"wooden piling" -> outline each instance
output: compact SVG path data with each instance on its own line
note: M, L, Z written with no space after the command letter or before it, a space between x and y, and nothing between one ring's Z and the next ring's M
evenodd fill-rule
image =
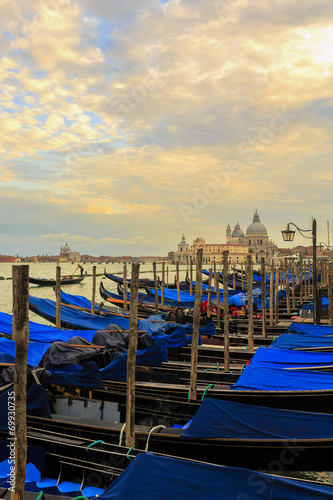
M267 336L266 323L266 275L265 258L261 256L261 292L262 314L262 335L264 338Z
M224 249L223 254L223 304L224 318L223 316L224 336L224 372L229 372L230 357L229 346L230 341L229 340L229 311L228 288L228 261L229 251Z
M137 340L138 335L137 332L138 288L139 280L139 274L140 264L136 263L132 263L131 284L130 304L129 321L129 338L127 362L127 389L126 412L126 447L128 448L135 447L135 372L136 362Z
M274 302L275 316L274 321L275 319L275 325L277 325L279 320L279 313L278 298L279 284L280 276L279 268L278 264L276 268L275 285L275 293Z
M15 318L13 325L15 329L14 336L16 340L15 365L14 374L14 388L15 398L11 391L10 396L15 408L15 418L14 433L10 425L9 434L11 436L15 435L14 439L11 441L15 443L15 458L13 466L15 467L15 481L14 492L11 493L11 500L23 500L25 497L25 481L27 457L27 433L26 410L27 370L27 360L29 336L29 265L12 266L13 292L13 299Z
M190 296L194 295L193 294L193 266L192 257L190 257Z
M303 262L302 257L300 263L299 261L300 279L300 304L302 307L304 300L304 277L303 266Z
M61 328L61 269L58 265L56 268L56 284L55 288L56 302L56 328Z
M290 294L289 277L289 271L287 258L285 258L285 270L284 268L285 274L285 284L286 296L287 314L291 314Z
M92 277L93 281L92 286L92 291L91 308L91 314L95 314L95 305L96 287L96 266L93 266L93 273Z
M123 303L124 303L123 307L125 311L128 309L127 304L127 264L124 264L123 267L123 295L124 299Z
M169 266L167 266L167 269L166 273L167 275L166 286L168 289L169 281Z
M292 267L292 308L294 309L296 308L295 291L295 265L293 262Z
M235 291L236 287L236 282L235 267L235 262L233 265L233 288Z
M179 262L176 262L176 278L177 294L177 299L179 303L180 301L180 288L179 271Z
M217 308L217 328L220 328L221 306L220 300L219 281L219 275L217 271L216 273L216 269L215 267L214 280L214 289L216 294Z
M252 262L251 255L247 255L247 281L248 303L248 348L251 353L254 348L254 340L253 336L254 332L253 313L253 289L252 291L253 283L253 266Z
M209 271L208 290L207 310L207 318L210 318L211 316L211 296L212 290L211 292L212 284L212 268L210 268Z
M159 305L158 288L157 275L156 262L153 262L153 271L154 279L155 297L155 314L159 315Z
M329 304L328 309L328 316L329 314L328 324L332 326L333 324L333 276L330 271L328 278L328 300Z
M244 289L244 285L243 270L243 263L241 263L241 285L243 291Z
M190 390L189 399L193 400L197 399L197 376L198 354L198 344L199 338L200 318L201 297L202 277L202 267L203 249L199 249L197 253L196 264L195 296L194 305L193 325L193 329L191 347L191 363L190 386Z
M162 277L161 294L161 306L164 306L164 297L165 279L165 262L162 262Z
M274 261L272 257L271 271L270 278L270 326L272 327L274 324L274 302L273 298L274 292Z

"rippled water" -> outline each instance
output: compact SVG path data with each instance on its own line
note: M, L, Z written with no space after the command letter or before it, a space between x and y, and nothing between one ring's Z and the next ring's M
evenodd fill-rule
M0 276L7 278L4 280L0 280L0 311L12 314L12 264L8 263L0 263ZM106 266L107 273L116 274L122 273L123 269L123 264L115 263L117 264L96 264L96 269L97 277L96 302L100 298L98 290L100 280L103 279L103 283L106 289L116 292L116 284L108 279L104 278L104 269ZM64 288L67 293L84 296L88 298L92 297L92 280L93 264L83 264L84 269L88 272L87 278L81 283L77 285L71 285ZM29 263L29 272L30 276L38 278L55 278L56 274L56 265L53 263ZM279 475L285 475L285 476L325 482L333 485L333 472L304 472L286 473L280 472ZM30 284L29 293L34 296L54 300L55 298L54 292L52 287L42 287ZM72 274L76 268L78 264L65 263L61 263L61 274L64 275ZM140 265L140 270L142 277L153 278L152 265L150 264ZM31 312L30 313L30 320L46 324L50 324L49 322ZM175 265L168 265L169 269L169 283L173 282L175 274ZM186 266L180 266L180 280L185 279L186 271ZM128 277L130 277L130 265L128 265ZM158 264L158 272L160 275L161 266ZM77 271L76 276L80 275Z

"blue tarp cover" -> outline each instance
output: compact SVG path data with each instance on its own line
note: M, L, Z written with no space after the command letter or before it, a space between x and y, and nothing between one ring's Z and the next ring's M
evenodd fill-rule
M325 336L311 335L304 333L299 334L293 333L280 335L270 346L272 348L284 349L289 350L294 349L317 348L324 348L333 347L333 336Z
M49 380L49 383L69 386L80 387L84 387L98 389L102 389L102 379L100 371L96 363L90 361L83 366L78 365L74 365L76 369L66 370L62 369L58 370L52 370Z
M76 295L69 294L61 290L61 302L64 303L73 305L91 310L91 301L85 297L84 296ZM95 311L99 309L99 307L96 303L95 307ZM103 308L100 310L105 311Z
M304 333L321 336L332 335L333 337L333 326L325 325L316 325L305 323L299 323L295 322L291 324L289 328L289 332Z
M129 330L129 319L116 316L102 317L97 316L84 312L76 310L66 306L61 306L61 321L72 328L76 328L91 330L103 330L110 324L115 324L125 329ZM47 299L43 299L31 296L29 296L29 302L35 312L45 318L55 323L56 311L56 304L54 301Z
M324 439L333 437L333 415L261 407L214 399L206 397L201 404L190 425L181 436L181 439L190 440L219 438L252 439L271 439L276 440L287 439Z
M173 500L177 499L188 500L268 500L326 500L333 497L333 490L332 486L294 480L253 471L246 469L241 469L204 464L167 457L156 456L148 452L139 454L127 468L110 486L100 497L105 500L117 500L121 499L142 500Z
M41 342L67 341L71 338L75 336L79 336L85 338L91 342L94 334L95 333L88 330L63 330L53 327L41 324L29 320L29 339L34 341ZM12 335L12 315L0 312L0 332L8 335Z
M28 358L27 363L32 366L37 366L44 355L51 345L50 343L37 343L29 342L28 347ZM7 354L15 357L16 342L14 341L3 338L0 337L0 353Z

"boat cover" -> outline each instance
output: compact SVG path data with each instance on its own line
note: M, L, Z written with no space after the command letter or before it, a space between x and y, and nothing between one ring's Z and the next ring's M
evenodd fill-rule
M38 342L44 342L63 341L65 342L75 335L86 338L86 340L92 341L94 331L86 330L64 330L49 326L37 323L38 322L29 321L29 339ZM12 315L6 313L0 312L0 332L8 335L12 335Z
M40 385L34 382L27 391L27 414L42 417L49 418L51 415L50 407L46 396L45 389ZM9 406L8 401L8 396L12 389L11 387L7 392L0 396L0 430L8 430L8 410Z
M284 349L288 350L293 349L318 348L333 348L333 336L321 336L308 334L304 333L304 334L287 333L281 335L269 346L272 348Z
M304 333L321 336L325 336L329 335L333 336L333 326L327 325L316 325L305 323L299 323L295 322L291 324L289 328L289 332Z
M252 367L271 366L282 368L299 367L305 367L310 369L315 366L333 366L333 353L325 353L319 352L319 353L300 351L290 351L282 349L274 349L263 347L259 347L252 359L250 364Z
M73 305L91 310L91 301L85 297L84 296L76 295L72 295L67 293L62 290L61 291L61 302L64 303ZM99 310L99 305L95 304L95 310ZM105 311L103 308L100 310Z
M333 415L327 414L304 412L261 407L228 401L219 400L206 397L202 402L191 423L181 435L181 439L190 440L224 438L245 439L243 440L256 439L290 440L297 439L320 439L333 438Z
M86 312L75 310L67 306L61 305L61 322L72 329L77 327L81 329L92 330L103 330L110 324L116 324L128 330L129 328L129 319L116 316L102 317L93 315ZM29 298L30 309L37 314L55 323L56 313L56 305L55 301L34 297L30 295Z
M45 385L47 388L50 384L67 386L82 387L91 389L102 389L102 379L100 371L96 363L92 361L90 361L83 366L75 364L60 369L47 370L47 381L45 378Z
M51 345L51 343L45 343L29 342L28 347L28 358L27 363L32 366L37 366L44 355ZM15 357L16 342L14 341L3 338L0 337L0 353L7 354Z
M216 500L221 497L225 500L278 500L282 499L295 500L325 500L333 498L333 486L302 481L256 472L246 469L219 466L161 456L156 456L151 453L139 453L127 468L109 487L99 498L106 500L128 499L135 500L155 500L159 499L172 500L179 498L186 500Z

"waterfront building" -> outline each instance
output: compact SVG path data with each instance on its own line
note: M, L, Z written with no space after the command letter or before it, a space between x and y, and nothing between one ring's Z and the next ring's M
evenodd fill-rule
M60 251L59 261L63 262L66 261L80 262L81 261L81 257L80 253L76 251L72 251L67 243L63 246L61 246Z

